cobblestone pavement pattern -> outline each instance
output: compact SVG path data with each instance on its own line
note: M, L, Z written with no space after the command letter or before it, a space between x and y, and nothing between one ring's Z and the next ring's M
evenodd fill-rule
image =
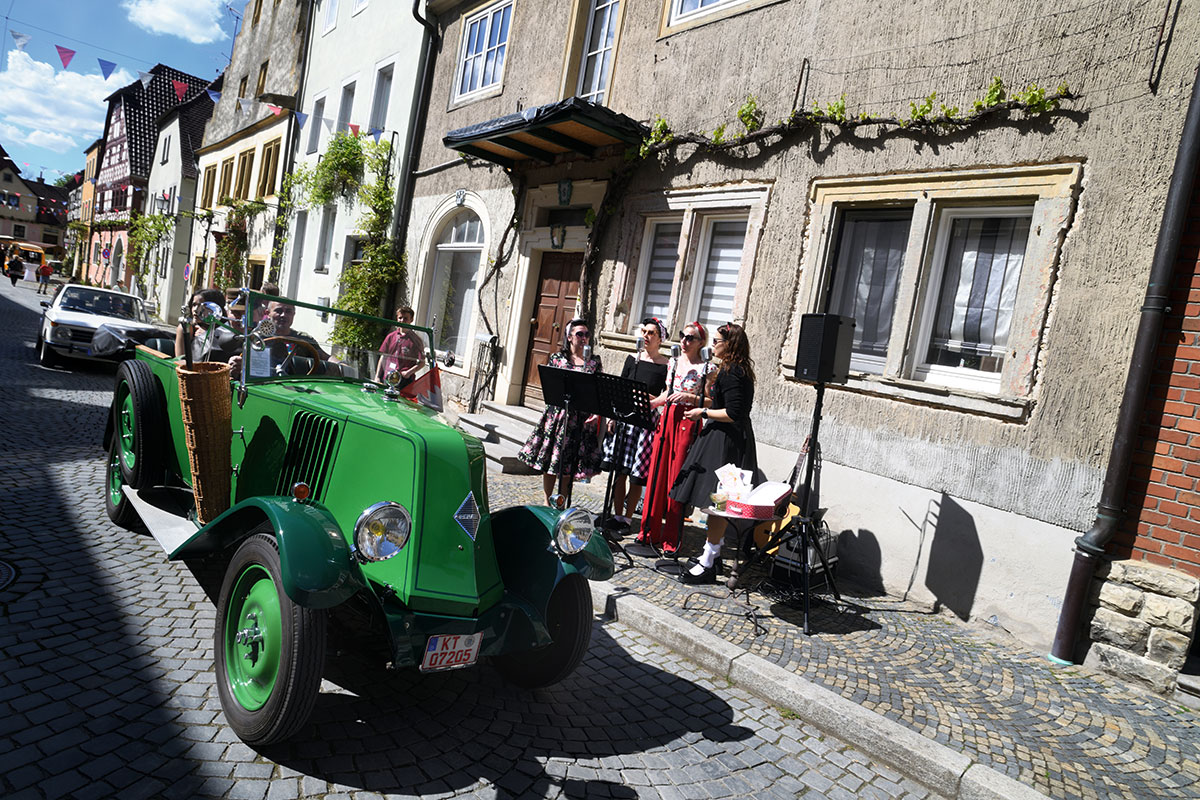
M590 655L570 679L553 689L526 693L507 686L487 667L437 675L389 674L351 653L330 653L323 690L311 722L293 742L260 752L241 744L224 722L213 681L212 604L186 566L169 562L151 538L112 527L102 510L100 438L113 381L112 368L41 369L33 355L37 296L24 285L0 289L0 403L8 424L0 460L0 559L16 567L17 578L0 592L0 791L4 798L217 797L253 800L307 797L356 798L391 796L690 798L725 797L928 798L925 789L834 739L823 737L740 689L716 682L660 646L616 622L597 621Z
M1195 712L1085 668L1056 666L1015 640L903 602L841 586L846 611L838 613L830 603L813 601L810 617L811 637L803 637L799 605L779 592L756 593L753 598L767 632L760 636L729 600L695 595L683 606L688 591L676 581L652 570L654 560L637 558L635 568L621 569L612 582L727 640L1028 785L1055 798L1200 798L1200 719ZM507 504L541 498L536 477L490 476L489 494ZM597 480L578 488L572 503L600 511L605 486ZM683 554L699 553L704 532L693 526L685 531ZM725 561L734 555L727 546Z

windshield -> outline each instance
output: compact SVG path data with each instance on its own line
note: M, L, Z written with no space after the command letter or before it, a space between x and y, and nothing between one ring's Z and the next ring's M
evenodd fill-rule
M243 348L243 369L246 381L252 383L301 378L345 380L390 384L394 382L401 395L436 410L442 410L440 376L431 351L431 330L422 327L401 324L396 321L356 314L246 291L245 312L230 324L247 338L248 345Z
M60 310L82 312L140 322L148 323L149 319L139 298L133 296L95 290L84 287L69 287L63 290L59 306Z

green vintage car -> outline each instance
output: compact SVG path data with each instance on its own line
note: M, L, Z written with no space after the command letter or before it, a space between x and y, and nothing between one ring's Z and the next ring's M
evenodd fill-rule
M108 451L105 497L108 515L118 526L149 529L171 558L223 569L214 635L217 684L227 722L246 743L263 745L289 738L305 724L320 689L328 625L360 630L391 667L436 671L489 662L513 683L533 688L561 681L581 662L591 637L592 605L587 580L605 580L614 572L611 553L587 511L531 506L490 509L483 448L478 440L452 427L440 411L440 385L431 329L245 292L251 320L239 334L243 355L228 379L221 376L216 400L228 400L228 422L213 421L189 393L185 410L177 370L183 359L142 346L118 370L105 445ZM199 522L191 447L221 454L228 442L228 480L215 517ZM212 478L199 467L205 506L213 501Z

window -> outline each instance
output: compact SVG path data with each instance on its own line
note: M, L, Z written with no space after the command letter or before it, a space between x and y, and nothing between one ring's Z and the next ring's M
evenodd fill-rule
M296 213L294 234L291 238L292 244L292 250L290 263L287 276L287 286L285 295L289 297L297 297L304 245L307 235L308 210L301 210Z
M99 264L101 256L101 246L98 241L93 243L93 252L92 261Z
M352 15L357 14L367 6L369 0L354 0L352 8Z
M461 100L490 87L499 85L502 78L513 3L509 1L494 6L464 20L462 44L460 50L458 73L455 86L455 100Z
M590 0L590 8L576 91L576 95L600 104L604 103L609 82L616 41L620 6L619 0Z
M742 262L744 243L747 230L747 219L743 218L708 218L705 222L702 243L702 271L694 284L694 296L689 308L696 311L684 317L700 321L707 329L713 330L734 318L734 301Z
M389 101L392 88L394 65L390 64L379 69L376 76L374 96L369 124L369 130L386 130L387 117Z
M328 272L332 250L336 217L336 204L330 204L324 207L319 235L316 263L316 272Z
M209 165L205 169L201 204L201 208L208 209L213 207L213 203L216 178L217 165Z
M171 140L171 136L169 134L164 137L162 146L160 164L166 164L169 158Z
M321 125L323 124L323 118L325 107L325 97L315 100L311 117L308 121L309 126L307 153L311 154L316 152L319 146Z
M678 250L682 229L682 223L677 221L655 222L650 225L647 245L649 251L641 309L636 318L636 323L649 317L655 317L664 320L668 318L672 288L676 265L678 261Z
M26 235L26 226L22 224L13 224L13 237L20 239L24 239Z
M255 0L254 9L253 7L252 25L256 25L259 23L261 16L262 4L262 0Z
M436 328L437 349L446 349L461 355L468 354L470 342L470 330L475 304L476 279L483 251L484 239L482 224L478 216L469 209L461 209L447 222L435 246L434 262L430 277L426 315L427 324Z
M43 243L53 245L58 245L58 234L48 231L44 231L42 238Z
M234 158L229 158L222 162L219 188L217 202L224 205L226 199L231 196L234 162Z
M674 25L691 21L697 18L709 15L731 6L738 5L747 1L745 0L670 0L670 7L669 24Z
M858 387L907 398L925 396L914 384L927 383L979 394L1019 398L1030 393L1060 242L1069 223L1082 167L1074 163L968 172L819 180L814 184L809 231L817 231L802 274L807 274L800 311L828 311L854 317L856 324L850 364ZM1007 415L1001 402L982 399L944 402Z
M246 97L248 85L248 76L243 76L239 82L237 98L240 99Z
M10 173L4 173L3 180L5 183L9 183L13 182L13 175Z
M268 72L269 61L265 61L261 64L256 85L255 96L257 97L263 94L266 87L266 80Z
M354 102L355 90L356 83L352 82L343 86L339 107L336 129L339 133L348 130L349 124Z
M264 145L256 196L260 198L275 194L276 176L281 146L281 139L276 139Z
M338 7L338 0L323 0L326 4L324 18L323 32L327 33L332 30L336 26Z
M238 163L236 183L234 191L234 198L244 200L249 197L254 159L254 150L250 149L241 153L238 158Z

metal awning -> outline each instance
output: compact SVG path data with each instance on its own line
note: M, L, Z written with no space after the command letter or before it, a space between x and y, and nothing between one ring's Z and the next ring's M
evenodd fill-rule
M647 127L626 116L577 97L572 97L561 101L535 107L449 132L442 140L446 147L510 168L523 161L534 161L549 164L563 153L577 153L587 158L594 157L598 149L614 144L639 145L649 132Z

